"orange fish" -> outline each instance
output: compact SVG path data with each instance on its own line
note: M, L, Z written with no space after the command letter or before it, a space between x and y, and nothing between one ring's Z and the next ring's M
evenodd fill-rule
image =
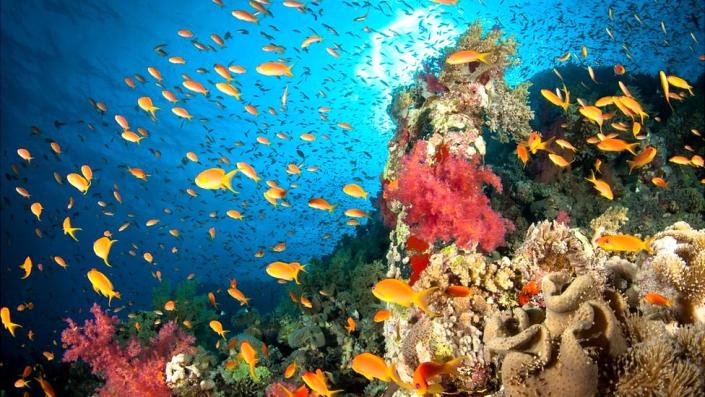
M521 143L517 144L516 153L517 156L524 166L528 163L529 155L528 148L524 142L519 142Z
M414 388L417 394L423 396L427 394L441 394L444 390L440 383L429 385L429 381L433 378L445 374L455 373L465 357L459 357L444 363L428 362L424 362L419 365L414 372L413 377Z
M31 275L33 263L32 264L32 259L28 256L27 256L24 261L22 265L19 266L20 269L24 270L25 273L22 279L26 279Z
M268 265L265 270L267 274L284 282L293 280L296 284L300 284L298 280L299 272L303 270L305 273L305 266L297 262L288 263L277 261L278 262L273 262Z
M658 187L666 189L670 188L669 187L668 183L662 178L660 177L653 177L651 180L652 183Z
M210 302L215 309L218 309L215 297L216 296L212 293L214 292L208 292L208 298Z
M327 383L326 377L320 369L318 369L314 372L307 372L302 375L302 379L309 388L320 396L328 397L332 397L337 394L342 392L342 390L329 390Z
M248 364L251 377L255 382L259 380L255 372L255 368L257 361L257 352L248 341L243 341L240 345L240 351L239 356Z
M561 168L564 168L570 165L571 163L563 157L557 154L553 153L549 153L548 156L551 162L557 166Z
M397 304L405 307L409 307L414 304L425 313L431 317L436 315L429 309L427 299L429 294L435 291L437 287L430 288L419 292L414 292L409 284L397 279L383 279L372 287L372 292L374 296L384 302Z
M529 150L532 154L536 154L540 150L551 152L550 151L549 147L555 138L556 137L552 137L545 141L543 141L541 135L537 132L532 132L528 138L527 143Z
M658 306L667 307L672 307L672 301L665 296L655 292L649 292L644 296L644 300L650 304Z
M267 76L283 76L292 77L294 76L291 70L294 65L288 66L282 63L276 62L267 62L263 63L256 67L256 71L261 74Z
M297 366L295 362L293 362L287 366L284 372L284 377L287 379L291 378L295 373L296 371Z
M446 294L455 297L466 297L471 296L474 292L472 288L460 285L449 285L446 289Z
M222 323L217 320L213 320L209 322L209 324L210 328L216 333L224 339L225 339L225 333L230 332L228 331L223 329Z
M670 158L669 161L670 162L680 165L691 165L691 161L687 157L678 155Z
M374 318L373 316L373 321L379 323L379 322L383 322L390 318L392 313L388 310L382 309L375 313Z
M621 139L615 138L608 138L600 141L597 146L600 150L610 152L616 152L629 151L632 155L636 155L634 148L639 146L639 142L630 144L625 141Z
M6 329L10 332L11 336L15 337L15 330L22 326L12 322L11 317L10 311L8 307L2 307L0 310L0 319L5 329Z
M452 65L457 65L471 63L479 61L486 64L490 64L487 58L490 54L489 52L481 53L475 51L469 50L461 50L453 53L446 58L446 63Z
M406 389L410 389L411 385L404 384L400 379L395 368L394 364L387 365L384 359L369 352L365 352L354 357L351 363L351 368L357 373L363 376L370 381L377 379L384 382L394 382Z
M598 246L604 250L620 252L637 252L644 250L650 253L652 252L650 248L651 239L643 240L635 236L629 235L605 235L600 237L595 241Z
M310 207L316 209L330 211L328 212L333 212L333 211L337 205L332 205L322 198L314 198L308 201L309 208Z
M586 180L592 183L594 187L601 195L609 200L613 200L614 196L610 186L607 182L596 178L593 171L590 178L586 178Z
M307 298L302 295L300 298L300 303L305 307L311 309L313 306L311 301Z
M229 295L238 301L239 301L241 306L245 305L249 305L250 298L245 297L244 293L240 291L237 287L237 281L234 279L230 281L230 287L227 291Z
M348 317L347 320L347 324L346 329L348 332L348 334L350 334L355 331L356 327L356 324L353 318L352 317Z
M232 12L232 16L239 20L247 22L255 23L259 22L256 16L246 11L240 10L235 10L233 11Z
M635 169L641 168L647 165L652 162L655 157L657 153L657 149L652 146L647 146L632 160L627 160L627 165L628 163L630 169L630 173Z

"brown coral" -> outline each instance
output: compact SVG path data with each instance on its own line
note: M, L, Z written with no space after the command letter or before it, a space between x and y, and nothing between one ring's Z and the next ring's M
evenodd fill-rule
M564 224L554 221L545 221L531 225L528 229L523 244L516 252L513 262L521 271L525 282L532 280L540 280L544 273L558 271L567 271L571 273L583 274L588 273L591 268L591 248L572 230Z
M626 351L626 342L615 315L607 304L599 298L599 291L594 291L592 278L588 275L579 276L570 284L567 273L552 273L544 278L543 289L546 296L546 314L544 319L533 309L515 309L512 316L505 313L496 314L487 322L484 338L488 350L500 356L503 386L509 396L594 396L603 387L599 382L598 372L604 363Z

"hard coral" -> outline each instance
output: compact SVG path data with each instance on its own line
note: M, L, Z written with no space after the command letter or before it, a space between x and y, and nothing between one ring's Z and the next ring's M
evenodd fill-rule
M143 347L134 336L123 344L115 338L116 327L120 322L116 315L111 317L103 312L95 303L90 310L96 319L86 321L81 328L72 319L67 320L68 326L62 333L62 342L69 347L64 354L63 361L68 362L83 360L92 367L93 374L105 379L105 385L98 390L99 396L122 396L129 395L152 396L169 396L170 392L165 380L165 366L171 357L182 352L193 353L194 338L185 334L172 322L165 324L151 341L149 346Z
M491 169L479 165L479 160L476 156L469 161L441 151L432 165L427 162L427 143L420 140L414 147L411 153L403 157L399 179L399 188L388 193L388 198L400 200L407 210L405 221L410 227L413 234L426 241L433 242L439 241L448 242L455 241L458 246L469 248L476 246L488 252L503 244L505 235L511 223L492 210L488 197L483 193L483 185L488 184L501 191L501 182Z

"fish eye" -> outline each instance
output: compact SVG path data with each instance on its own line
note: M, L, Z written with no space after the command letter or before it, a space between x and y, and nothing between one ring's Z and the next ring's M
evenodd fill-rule
M416 389L419 389L420 388L420 384L418 383L416 383L415 386Z

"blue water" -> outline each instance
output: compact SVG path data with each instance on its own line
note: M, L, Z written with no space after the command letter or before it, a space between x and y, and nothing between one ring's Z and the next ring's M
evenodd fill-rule
M24 326L15 340L2 331L2 351L41 351L50 349L67 316L80 318L92 301L106 302L92 291L85 274L93 266L107 274L123 298L112 305L134 304L130 310L151 309L151 291L160 283L151 273L159 269L164 279L181 280L193 271L203 291L227 288L228 279L237 278L241 289L261 311L272 307L283 291L262 269L274 260L304 262L329 253L343 234L354 233L341 210L331 213L307 207L311 197L322 197L342 208L373 210L372 199L365 201L343 195L342 186L355 181L374 197L380 191L379 175L386 160L387 142L395 128L385 111L393 87L410 82L422 59L437 53L477 18L488 28L500 28L518 40L520 64L508 71L507 78L513 85L557 64L555 58L570 50L577 55L584 44L589 50L589 64L597 67L623 63L629 73L655 74L662 69L692 80L704 70L697 57L704 52L705 5L698 1L619 2L589 1L461 1L457 7L438 6L429 1L348 2L329 0L308 3L310 11L304 14L275 2L270 8L275 17L262 17L259 25L238 21L230 15L231 10L248 8L245 1L226 1L224 9L209 1L111 1L1 1L2 248L0 305L12 308L13 319ZM240 195L196 189L193 180L198 173L209 166L233 169L236 161L250 162L264 180L258 184L238 174L234 183ZM173 115L146 67L158 67L169 90L181 85L182 73L208 86L211 96L196 95L181 103L195 118L185 122ZM211 83L222 80L213 70L214 63L243 65L248 73L234 76L244 101L222 96ZM83 163L92 166L95 180L85 196L66 183L58 185L51 174L77 172ZM281 58L293 65L294 78L265 77L254 72L257 64ZM92 252L92 242L108 229L118 241L110 253L111 268L106 267ZM133 128L144 127L150 135L138 145L123 140L113 116L125 115ZM263 199L267 179L289 188L287 199L292 208L273 207ZM154 123L137 105L137 97L147 95L161 108ZM69 215L75 227L82 227L77 244L61 233L61 221ZM293 176L285 173L289 163L320 167L320 171ZM199 42L215 48L200 52L190 40L177 36L178 29L190 29ZM153 49L161 43L168 55L186 58L185 65L171 64ZM29 254L36 265L27 281L18 267ZM140 167L152 176L145 183L128 174L127 167ZM301 51L301 40L315 32L325 39ZM27 208L36 200L46 207L39 223ZM208 36L213 33L232 36L221 50ZM147 80L131 89L122 80L137 73ZM16 155L17 147L27 148L35 158L29 165ZM222 293L217 297L227 311L237 311L236 303ZM286 47L284 54L263 52L260 47L272 43ZM239 222L224 215L229 208L241 211L246 218ZM89 98L106 103L108 110L102 115L89 103ZM36 305L33 311L17 312L14 307L30 300ZM244 112L243 105L254 104L261 114L256 118ZM340 60L329 55L324 47L340 45ZM64 271L50 257L61 255L70 266ZM184 160L188 150L199 154L200 164ZM297 139L305 131L317 135L315 143ZM33 195L29 201L14 192L21 185ZM288 85L287 111L280 110L280 98ZM320 106L331 107L327 122L318 117ZM53 140L64 150L57 157L48 146ZM285 241L288 249L276 254L270 247ZM141 259L144 251L154 254L154 266ZM115 184L124 200L122 206L112 197ZM272 143L269 147L255 142L257 136L266 136ZM351 132L337 127L338 121L352 124ZM152 217L161 221L149 229L144 223ZM178 240L167 233L174 227L182 233ZM215 241L207 236L210 227L218 229ZM132 225L122 233L116 229L128 220ZM35 342L27 341L26 330L34 330ZM185 193L189 186L199 193L194 199ZM276 138L277 131L289 135L290 141ZM69 197L75 198L75 207L67 211ZM254 257L258 249L267 252L263 258ZM99 199L109 203L105 210L98 205ZM217 161L225 155L232 166ZM608 6L613 9L614 21L608 18ZM271 105L278 114L266 112Z

